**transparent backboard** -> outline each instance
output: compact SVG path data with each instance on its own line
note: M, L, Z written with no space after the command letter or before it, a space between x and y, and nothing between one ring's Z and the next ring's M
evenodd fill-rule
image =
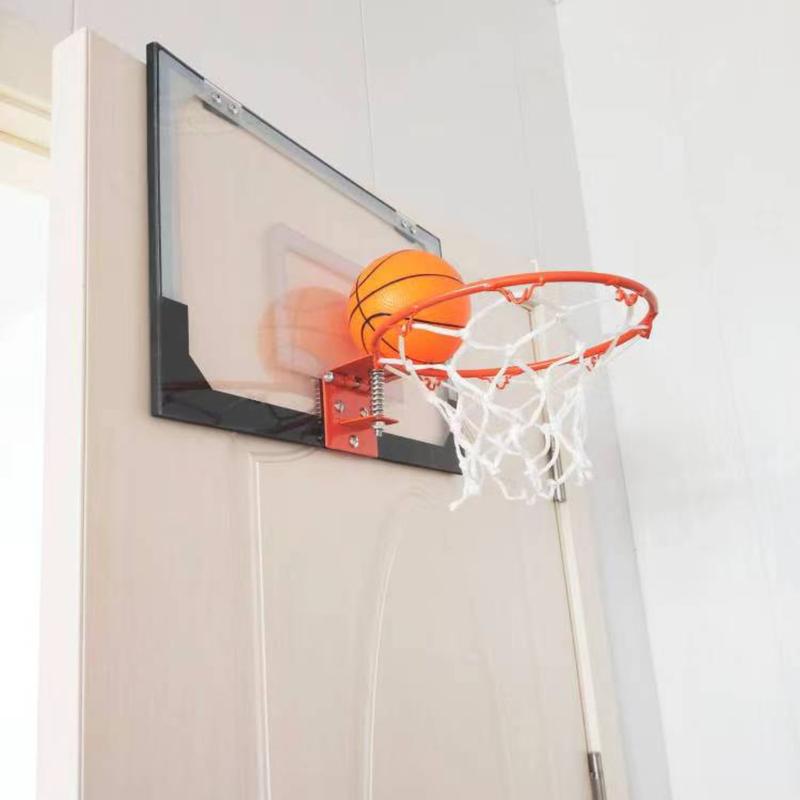
M328 370L359 356L345 325L346 300L356 276L366 265L383 254L412 247L440 254L439 240L276 129L155 43L148 48L149 157L153 347L152 410L158 416L321 446L322 440L318 379ZM412 388L399 381L388 384L386 414L401 421L380 441L379 458L457 472L450 435L440 415Z

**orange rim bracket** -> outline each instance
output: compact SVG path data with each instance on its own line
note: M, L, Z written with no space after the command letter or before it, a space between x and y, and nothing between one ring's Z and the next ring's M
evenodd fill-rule
M370 386L370 375L374 363L369 355L336 367L325 374L321 381L321 394L325 444L326 448L373 458L378 458L378 435L376 431L376 422L382 427L394 424L398 421L379 413L373 413ZM389 375L384 380L392 380Z

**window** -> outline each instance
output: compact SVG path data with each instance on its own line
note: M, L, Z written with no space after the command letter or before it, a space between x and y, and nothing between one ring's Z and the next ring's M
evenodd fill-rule
M0 141L0 629L3 633L3 649L0 665L0 750L3 754L3 773L0 777L0 795L25 800L35 798L41 538L45 352L45 295L48 237L48 200L45 193L47 158L28 150Z

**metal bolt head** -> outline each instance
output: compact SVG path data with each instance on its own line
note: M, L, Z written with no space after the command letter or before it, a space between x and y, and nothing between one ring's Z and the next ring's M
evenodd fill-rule
M218 104L218 105L222 103L222 98L220 94L215 92L211 96L214 103Z
M342 413L345 409L345 405L343 401L342 400L338 400L334 402L334 408L338 413Z
M232 103L228 105L228 110L234 115L238 115L240 111L240 107L236 104Z
M359 412L361 417L365 417L368 416L368 411L366 408L362 407Z
M356 435L351 435L349 438L349 443L352 448L357 449L359 446L359 437Z
M330 383L334 381L334 376L333 372L325 372L322 378L323 382L328 383Z
M415 236L417 232L417 226L411 221L402 217L400 220L400 225L402 229Z

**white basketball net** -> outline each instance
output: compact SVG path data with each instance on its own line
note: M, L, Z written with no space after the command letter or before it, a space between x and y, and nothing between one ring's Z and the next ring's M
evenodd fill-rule
M516 340L499 345L478 341L475 334L478 325L499 308L520 302L525 286L492 301L472 316L465 329L457 330L411 320L399 331L399 357L380 360L386 371L402 377L414 376L426 400L438 410L452 433L463 478L462 494L449 505L453 510L470 497L478 495L487 482L493 482L507 499L533 503L539 498L552 500L568 480L579 485L591 477L591 462L585 450L586 429L585 384L588 378L625 348L616 344L625 332L633 329L637 297L612 287L599 287L594 298L570 305L548 302L535 293L531 305L547 312ZM584 354L594 342L581 342L570 321L578 311L609 301L621 302L626 308L623 322L600 340L611 340L611 345L603 355L588 357ZM447 364L418 364L405 356L405 337L410 327L461 338L462 344ZM534 372L527 364L536 359L544 337L559 326L566 326L574 345L571 350L548 367ZM463 378L459 373L468 354L478 352L500 369L492 379ZM447 378L433 379L418 373L431 367L445 371ZM520 375L508 376L509 369L520 368ZM457 397L455 404L448 400L448 395Z

